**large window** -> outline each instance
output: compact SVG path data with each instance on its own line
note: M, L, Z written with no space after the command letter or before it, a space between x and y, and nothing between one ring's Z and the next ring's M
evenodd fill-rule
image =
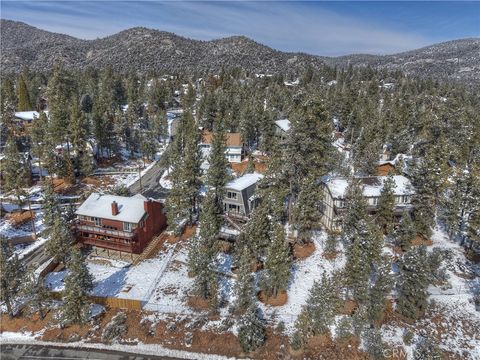
M132 224L127 222L124 222L123 225L123 230L126 231L130 232L132 229Z
M227 194L227 198L232 199L237 199L238 194L236 192L232 192L228 191Z

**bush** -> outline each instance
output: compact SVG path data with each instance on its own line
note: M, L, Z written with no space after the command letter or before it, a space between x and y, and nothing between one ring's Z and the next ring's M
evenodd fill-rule
M414 334L412 331L408 330L407 329L403 335L403 341L405 345L411 345L413 340Z
M262 323L258 317L256 308L252 305L244 316L241 321L241 325L239 330L238 337L241 347L244 352L250 352L255 350L262 345L265 341L265 330Z
M285 330L285 323L282 321L280 321L277 325L275 329L275 330L278 334L282 334Z
M290 344L293 350L299 350L301 349L303 345L303 341L302 336L299 331L296 331L290 340Z
M117 339L126 333L127 329L126 322L127 316L124 312L120 312L116 314L106 326L102 333L102 341L112 341Z

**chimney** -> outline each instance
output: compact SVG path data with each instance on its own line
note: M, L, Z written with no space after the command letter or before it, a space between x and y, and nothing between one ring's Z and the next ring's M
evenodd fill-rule
M150 199L146 200L148 201L144 201L144 211L148 213L149 214L153 213L152 212L152 200Z
M118 208L118 204L114 200L111 204L112 215L114 216L118 215L119 211Z

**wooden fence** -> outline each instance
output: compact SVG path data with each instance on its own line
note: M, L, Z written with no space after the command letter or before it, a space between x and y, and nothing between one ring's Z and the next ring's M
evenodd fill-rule
M133 299L129 299L108 297L94 296L92 295L88 297L91 302L102 305L107 307L114 308L133 310L142 310L142 301ZM61 292L51 292L51 297L57 300L61 300L62 294Z

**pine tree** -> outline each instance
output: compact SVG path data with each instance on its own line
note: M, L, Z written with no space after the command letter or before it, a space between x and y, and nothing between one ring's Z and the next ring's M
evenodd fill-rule
M32 148L32 154L38 158L39 165L40 179L42 179L42 173L43 169L42 165L45 165L45 159L50 149L48 147L48 143L46 140L47 137L48 119L45 113L41 112L38 119L34 121L30 132Z
M171 175L173 186L166 204L167 214L169 218L170 227L178 232L180 222L187 220L190 225L193 221L193 215L197 210L197 206L200 183L199 179L201 158L198 145L199 141L198 131L192 114L188 112L184 112L178 134L174 142L170 147L173 160Z
M73 246L71 256L67 263L68 274L65 278L65 289L63 293L62 300L63 302L60 308L60 314L59 318L62 325L77 324L84 324L88 319L90 304L88 300L88 294L93 288L93 278L86 265L85 260L79 249Z
M62 155L61 160L59 163L60 165L59 172L62 177L66 183L73 184L75 183L75 173L73 165L67 151L63 151Z
M17 95L18 99L17 110L20 111L28 111L32 109L33 108L31 103L29 94L25 80L23 75L20 75L17 81Z
M200 217L199 225L200 229L198 235L193 237L189 245L188 265L189 271L195 278L194 289L195 294L204 299L210 299L213 308L216 303L218 287L218 283L216 271L217 266L216 259L218 248L217 240L221 222L219 214L216 207L214 193L208 192L205 199Z
M324 252L327 254L335 254L337 249L337 241L338 243L337 237L338 236L333 233L329 233L327 237L324 249Z
M48 104L49 108L49 132L53 142L57 144L63 143L67 138L70 129L69 125L70 105L74 90L74 82L70 75L62 66L57 64L54 69L52 75L49 79L47 91Z
M364 334L367 351L371 358L377 360L385 359L385 347L383 343L380 329L374 327L365 330L365 334Z
M253 155L250 155L248 158L248 162L246 167L243 173L243 174L247 174L254 173L255 171L255 165Z
M386 298L391 292L393 285L392 279L390 275L391 265L387 258L383 260L376 269L369 290L367 310L370 323L374 323L380 321L382 318L386 309Z
M24 267L14 252L10 241L0 235L0 301L4 303L7 309L7 311L10 317L14 317L14 308L17 299L20 294L21 286L23 282Z
M236 300L234 306L236 312L241 313L245 313L253 303L255 294L254 281L252 274L252 260L250 255L247 251L243 251L238 255L240 256L237 277L234 290L236 296Z
M25 193L23 188L27 186L27 180L29 177L24 164L24 160L18 150L15 137L12 135L8 137L4 153L5 156L2 168L2 174L4 179L3 186L3 191L13 191L17 199L18 204L22 204L22 197Z
M425 246L413 248L404 254L400 263L399 279L397 284L398 292L398 298L397 302L399 312L405 316L412 319L416 319L422 315L426 309L427 303L427 288L430 282L430 268L428 263L428 259Z
M414 162L411 173L412 183L415 188L415 192L412 198L412 204L414 208L413 217L415 228L417 233L427 238L431 237L432 228L434 224L435 212L435 195L436 189L433 187L435 186L431 175L432 169L427 165L426 161L420 161L418 160Z
M349 185L346 192L346 214L344 218L343 223L342 229L345 237L347 238L356 231L358 230L358 225L361 224L362 220L366 220L367 216L367 204L365 199L363 195L363 189L360 183L354 179Z
M25 281L22 285L22 295L25 299L25 305L31 314L38 312L41 318L44 319L46 315L46 310L47 304L50 299L50 295L44 284L43 279L35 274L34 269L30 269L27 274Z
M216 121L214 124L214 130L211 150L209 156L209 164L210 166L207 172L206 185L214 189L216 201L220 209L223 209L222 203L225 192L225 186L228 180L228 169L229 163L225 156L226 136L224 128L220 121Z
M268 297L276 297L281 290L285 290L287 287L291 276L290 269L292 264L292 260L288 244L285 239L284 229L281 225L277 224L274 228L273 238L267 249L267 255L264 268L265 268L260 281L260 287Z
M426 336L417 343L414 349L413 354L413 360L437 360L443 358L443 352L435 341L430 336Z
M254 302L249 308L246 313L241 319L240 324L238 335L238 338L243 351L248 353L255 350L264 344L266 337L265 330L263 325L258 315L257 305Z
M384 181L383 184L378 202L377 219L376 217L377 222L385 234L390 233L393 227L394 215L394 211L395 199L394 190L396 186L395 181L391 172Z
M336 280L334 276L327 276L324 272L320 281L315 281L309 293L306 303L303 307L301 312L296 321L295 327L300 344L305 344L309 337L329 333L329 327L333 322L337 311L339 300Z
M410 247L412 242L416 236L415 229L414 225L411 219L411 216L409 212L405 212L402 216L399 226L395 232L394 235L395 244L400 247L402 251L407 251Z
M71 247L73 242L73 237L69 228L62 217L57 217L53 219L53 224L50 230L48 230L49 239L45 246L45 250L51 258L52 257L57 263L65 263L69 253Z
M354 299L361 303L365 302L368 296L368 282L375 265L380 261L383 239L376 231L374 227L365 220L361 220L357 226L357 228L350 238L351 242L347 249L347 262L344 269L344 284L350 291Z
M319 226L319 220L321 216L318 206L319 202L319 195L318 186L315 179L310 177L303 180L300 186L300 189L297 201L295 202L292 214L292 220L294 227L297 231L297 242L300 244L306 244L312 242L312 231Z
M49 181L45 181L42 186L43 190L43 195L44 201L42 206L43 216L43 223L45 228L44 232L44 236L48 237L54 227L55 219L61 219L61 212L58 198L54 191L52 183Z
M271 221L269 218L268 208L261 202L254 210L246 226L245 233L246 246L252 258L252 261L259 261L265 254L267 248L271 241L272 233L272 226Z

